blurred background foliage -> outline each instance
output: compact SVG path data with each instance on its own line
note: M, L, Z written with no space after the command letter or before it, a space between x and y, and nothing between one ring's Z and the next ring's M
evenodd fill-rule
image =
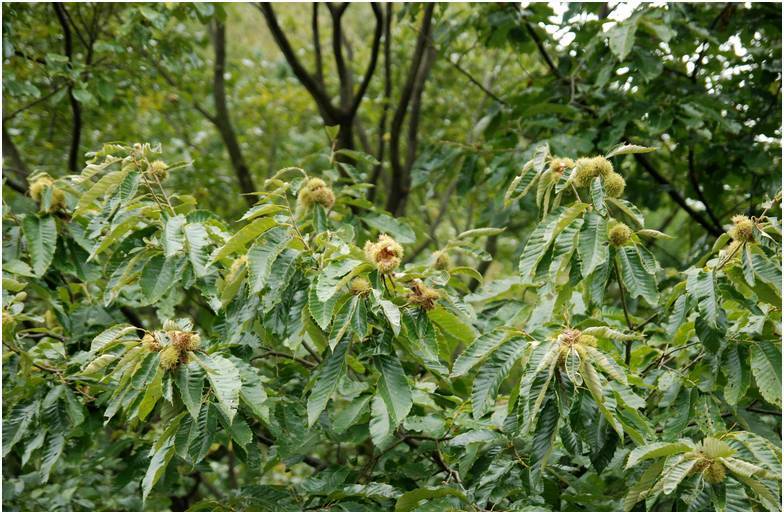
M335 179L372 183L367 199L407 221L419 238L408 257L423 257L458 232L475 227L510 225L503 234L489 238L485 248L495 259L481 265L482 272L509 270L538 214L529 199L503 209L503 191L540 141L548 142L553 154L570 157L603 152L622 141L657 147L655 154L626 156L619 170L626 177L628 199L645 208L652 227L677 236L655 248L664 265L682 270L699 255L724 231L734 213L756 214L755 207L781 187L781 4L769 3L658 3L639 5L612 3L437 4L23 4L3 4L3 133L5 198L18 212L30 208L26 177L39 170L58 177L82 169L85 153L108 141L159 141L167 153L193 163L170 177L166 186L195 194L203 207L237 218L247 205L240 197L283 166L299 166L316 175L329 166L323 159L330 142L324 125L340 125L339 147L367 152L378 160L345 157L357 170Z

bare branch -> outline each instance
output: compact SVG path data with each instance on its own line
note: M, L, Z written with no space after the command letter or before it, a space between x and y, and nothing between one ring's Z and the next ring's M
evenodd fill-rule
M495 94L472 76L469 72L462 68L458 62L454 62L449 59L447 59L453 67L454 67L462 74L468 78L471 83L475 85L481 90L488 96L497 102L508 107L509 103Z
M536 45L539 52L545 61L548 67L551 71L559 80L564 78L549 55L541 39L532 25L526 21L525 24L527 31Z
M341 110L348 110L351 100L351 80L348 73L343 55L343 45L342 16L348 4L341 4L338 8L329 3L327 4L332 20L332 47L338 76L340 85L340 100Z
M312 31L314 51L315 55L316 79L321 86L324 87L323 66L322 58L318 17L319 3L315 1L312 6Z
M354 117L367 90L377 65L381 39L384 28L384 18L380 7L378 3L372 3L371 5L376 21L375 29L371 51L370 61L367 68L363 79L353 99L348 115Z
M225 89L226 41L225 25L220 22L215 22L213 33L213 39L215 50L215 57L213 79L213 95L216 109L215 124L218 129L226 147L240 187L248 204L252 206L255 202L254 196L248 195L256 190L250 171L245 161L233 126L230 117L227 104Z
M691 184L700 201L704 204L706 213L716 227L720 229L722 224L713 211L709 203L706 199L704 195L697 176L694 160L694 150L693 146L689 146L688 151L688 175Z
M391 151L390 156L393 174L390 193L387 202L387 210L396 215L409 192L405 187L405 173L400 157L400 139L402 128L414 90L416 82L429 36L434 8L434 4L430 3L425 7L421 28L418 35L414 52L405 82L403 86L398 104L393 117L390 129L391 135L390 145Z
M13 111L9 114L3 116L3 121L6 122L12 119L22 112L27 110L31 108L40 103L45 101L53 96L67 84L61 83L54 88L47 94L27 104L20 107Z
M314 99L327 124L336 124L340 117L338 109L332 104L327 94L316 79L303 67L296 55L278 22L270 3L261 3L256 5L263 15L274 39L295 75L305 87Z
M78 168L78 157L82 126L81 113L81 107L79 103L73 95L73 87L71 83L68 87L68 92L69 100L72 112L72 124L71 141L68 160L68 167L71 172L77 172ZM65 54L68 59L70 67L73 67L73 44L71 31L66 8L60 3L54 3L53 6L63 32L64 40Z
M384 86L382 112L380 117L378 129L378 146L376 157L379 163L374 167L372 176L370 182L373 186L368 189L368 200L372 202L375 200L378 181L382 171L386 145L386 127L388 114L391 103L391 91L392 87L391 74L391 27L393 11L392 3L387 3L384 24Z
M672 185L666 178L657 171L644 155L640 154L634 154L636 162L641 165L646 172L653 177L656 182L660 184L675 202L691 217L697 222L710 234L716 237L720 236L723 232L723 230L714 226L706 220L696 211L688 205L684 198Z

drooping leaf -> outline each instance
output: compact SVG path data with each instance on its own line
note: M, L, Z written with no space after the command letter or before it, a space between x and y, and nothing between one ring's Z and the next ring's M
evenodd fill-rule
M380 355L375 357L376 366L380 374L380 378L378 382L378 392L384 401L389 414L391 423L395 428L402 423L411 410L412 404L411 391L399 359L394 355Z
M213 255L210 262L213 263L241 250L249 242L256 239L260 235L277 224L275 220L269 217L264 217L256 219L238 231L218 250Z
M626 20L619 22L607 32L609 43L609 47L612 53L617 57L620 62L624 61L631 51L634 45L635 35L637 28L637 22L635 18L631 18ZM611 152L610 157L614 154L620 154Z
M695 270L688 272L687 290L698 302L700 312L710 327L717 328L719 320L721 307L719 303L718 294L716 287L716 278L714 272L709 272Z
M724 397L728 404L732 405L736 405L745 394L751 382L748 360L748 354L744 347L738 344L732 344L724 352L724 364L723 368L724 372L727 377L727 382L724 389Z
M203 384L204 386L204 373L201 367L193 361L188 364L182 364L177 368L175 381L180 393L181 398L188 411L194 419L198 418L201 407Z
M344 374L346 370L346 356L350 343L348 339L343 339L323 362L316 382L308 398L307 406L308 422L308 426L312 427L318 419L338 385L341 378Z
M609 257L609 244L607 236L607 224L604 218L592 212L588 212L585 216L585 220L582 231L579 233L578 252L580 259L581 269L583 277L588 277L598 266L606 261Z
M689 472L698 462L696 458L685 458L682 457L674 459L673 463L666 465L662 473L662 489L665 494L670 494L676 489L683 479L687 476Z
M183 249L184 245L184 235L183 228L186 222L186 217L183 215L176 215L166 220L162 234L161 240L161 244L163 248L164 254L167 258L174 255Z
M22 223L22 226L31 260L31 264L35 275L39 277L43 275L49 267L52 262L55 252L57 244L57 229L54 217L50 216L39 217L32 215L26 215Z
M501 384L506 378L526 346L525 341L520 337L509 339L494 352L482 366L474 380L472 391L472 412L475 419L481 418L487 411L491 409Z
M237 411L240 391L242 385L239 372L236 366L228 359L220 355L198 355L192 354L191 356L201 365L205 372L213 393L217 399L218 407L231 423Z
M760 392L767 402L778 405L781 405L782 367L781 350L779 346L767 341L761 341L752 345L751 350L751 369Z
M182 259L177 257L166 258L162 255L157 255L148 261L143 268L140 279L140 285L143 293L148 303L152 304L160 300L179 278L178 272L182 263Z
M465 375L473 368L499 347L507 338L507 334L502 331L491 331L491 332L481 335L462 352L454 363L450 377L455 378Z
M263 290L266 285L270 275L274 261L286 247L291 240L291 235L286 227L279 226L270 229L264 233L257 240L251 247L248 252L248 258L249 280L251 287L251 293L257 293Z
M625 246L616 252L620 268L623 284L628 292L630 297L641 297L647 301L650 305L655 305L658 300L658 295L655 277L648 273L643 266L639 256L634 247Z
M8 454L17 442L19 442L26 433L29 426L37 413L38 407L38 402L32 402L27 404L17 404L5 417L3 423L3 446L2 453L4 458Z
M203 224L199 223L190 223L184 226L184 234L187 245L188 256L195 275L198 277L203 277L208 274L207 269L209 256L207 249L209 242L207 232Z
M683 442L656 442L637 447L630 453L625 467L628 469L633 467L645 460L669 456L687 452L693 448L690 444Z
M65 436L61 433L50 433L50 434L44 448L39 472L42 483L46 483L49 479L51 471L61 456L65 446Z

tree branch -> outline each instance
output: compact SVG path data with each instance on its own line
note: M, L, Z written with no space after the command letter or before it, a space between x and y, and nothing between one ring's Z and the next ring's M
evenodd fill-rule
M240 189L244 195L247 203L251 206L255 203L255 197L251 195L256 189L252 176L243 156L234 128L231 122L227 104L225 89L226 43L225 24L216 21L213 28L213 39L215 50L215 56L213 80L213 94L216 112L215 119L215 124L218 129L226 147L233 167L238 180Z
M713 223L718 229L721 229L721 222L714 213L704 195L697 176L694 160L694 150L693 146L689 146L688 151L688 175L691 185L700 201L704 204L707 215Z
M390 189L386 209L395 215L399 212L400 208L409 192L406 188L405 183L404 169L400 157L400 138L403 124L414 90L427 43L431 26L434 4L428 3L425 9L421 27L418 35L414 52L408 72L406 80L402 89L399 101L393 117L390 129L390 158L393 172Z
M536 45L539 52L545 61L548 67L551 71L559 80L564 78L552 60L543 44L542 40L536 32L533 26L527 21L525 21L526 30L529 34Z
M415 82L414 91L411 106L411 112L409 116L409 126L407 136L407 151L405 163L406 175L406 179L410 178L410 171L416 156L418 137L417 138L421 109L421 105L425 84L436 55L435 49L432 45L428 45L426 49L420 69ZM407 187L410 184L406 183Z
M375 32L374 33L370 60L363 79L353 99L348 115L353 118L355 115L366 92L377 65L381 39L384 28L384 18L380 7L377 2L370 4L376 20Z
M391 78L391 27L393 11L392 3L387 3L384 21L384 86L382 112L379 120L378 131L378 146L376 157L379 163L374 168L370 183L373 186L369 188L367 197L369 201L373 202L376 196L377 184L382 171L386 145L386 128L388 113L390 108L392 83Z
M692 81L696 83L698 73L701 67L705 52L707 51L709 43L706 39L701 43L701 48L693 70L689 77ZM711 23L708 28L709 32L714 30L720 20L730 15L735 9L736 5L729 1Z
M79 103L73 95L73 84L68 84L68 95L72 113L72 126L71 141L68 160L68 167L71 172L77 172L78 168L78 157L82 126L81 113L81 107ZM71 30L66 9L61 3L54 3L53 6L63 32L65 54L68 59L70 68L73 68L73 44Z
M181 89L175 80L157 60L142 49L142 53L148 58L151 63L164 80L172 87L176 89ZM192 107L205 117L209 121L213 124L217 124L217 118L205 108L197 101L195 99L191 99L191 103Z
M7 130L7 125L3 122L2 129L2 137L3 159L8 158L13 166L14 170L24 178L30 175L29 170L22 158L16 146L13 142ZM4 163L4 169L8 170L9 166Z
M7 122L15 117L19 114L45 101L53 96L66 85L62 83L55 87L48 93L27 104L20 107L13 111L9 114L3 116L3 122Z
M340 116L338 111L331 102L327 94L315 78L309 74L299 61L283 31L279 24L270 3L261 3L256 5L263 15L275 41L295 75L310 94L316 102L319 109L327 124L336 124Z
M459 62L454 62L450 59L448 59L451 65L467 78L468 78L470 82L476 86L481 90L488 96L497 102L508 107L509 103L498 96L491 91L480 82L473 77L470 73L460 66Z
M321 52L320 33L319 28L318 17L319 3L315 1L312 6L312 21L311 25L315 58L315 77L318 83L323 87L324 85L322 56Z
M684 198L672 185L666 178L657 171L644 155L635 153L634 157L638 164L658 183L664 188L669 195L681 208L710 234L716 237L720 236L723 232L723 230L714 226L706 220L696 211L687 204Z
M332 47L338 76L340 85L340 100L341 110L346 110L350 107L351 97L351 81L346 66L342 51L343 42L342 23L342 16L347 7L347 3L341 4L337 7L330 3L326 3L332 19Z

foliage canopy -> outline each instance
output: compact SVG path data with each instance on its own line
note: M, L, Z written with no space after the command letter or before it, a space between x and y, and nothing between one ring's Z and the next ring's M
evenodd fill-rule
M769 171L780 165L780 6L682 4L638 7L613 18L615 6L570 4L558 19L547 5L394 6L222 6L207 4L4 6L4 186L3 237L3 501L8 510L557 510L779 511L781 496L781 181ZM243 56L243 33L227 38L227 27L241 27L248 11L269 27L265 50L282 53L286 66L264 60L269 76L227 72L227 40ZM289 28L280 12L332 29L335 69L311 46L316 72L291 45L302 41L301 26ZM474 88L456 117L457 76ZM256 114L262 121L267 145L249 136ZM45 135L51 116L66 116L74 122ZM367 12L374 22L352 34L345 28ZM147 134L153 143L102 142ZM134 50L145 72L126 61L123 52ZM369 39L361 49L347 40Z

